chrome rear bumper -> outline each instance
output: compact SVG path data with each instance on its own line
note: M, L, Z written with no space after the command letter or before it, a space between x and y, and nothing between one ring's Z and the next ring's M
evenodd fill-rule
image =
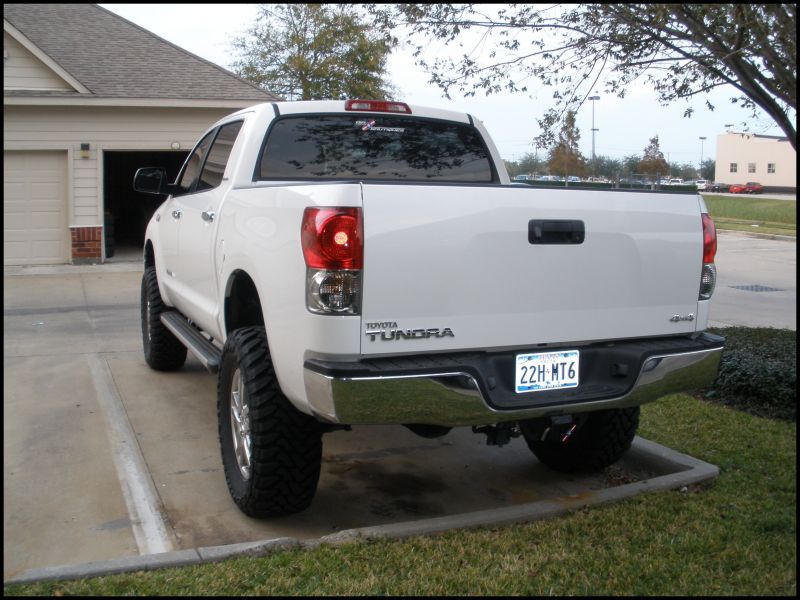
M493 407L486 387L473 372L445 369L440 372L406 373L400 375L346 376L326 374L312 363L306 363L305 382L307 397L313 412L322 421L345 424L391 424L410 423L452 426L482 425L554 415L584 412L645 404L667 395L711 385L716 377L724 342L722 338L711 336L719 340L710 347L699 350L649 356L644 359L635 382L627 392L613 397L587 401L559 401L542 405L500 409ZM525 402L529 400L530 394L526 394Z

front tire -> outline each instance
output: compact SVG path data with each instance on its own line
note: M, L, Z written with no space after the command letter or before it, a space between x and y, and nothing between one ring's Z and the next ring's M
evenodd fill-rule
M532 422L520 422L520 428L529 448L542 463L553 469L561 472L598 471L618 461L630 447L638 427L640 410L638 406L628 408L614 409L587 413L585 420L565 442L561 434L541 440L541 427L536 427ZM565 426L563 434L569 430Z
M161 315L169 309L164 303L159 291L156 271L155 267L147 267L143 273L141 288L141 319L143 346L146 363L153 369L163 371L172 371L181 368L185 362L188 350L160 320Z
M310 505L316 492L321 467L322 429L315 419L297 410L280 390L271 360L264 327L247 327L232 332L225 343L218 380L218 425L223 465L229 491L235 503L247 515L253 517L271 517L292 514L303 510Z

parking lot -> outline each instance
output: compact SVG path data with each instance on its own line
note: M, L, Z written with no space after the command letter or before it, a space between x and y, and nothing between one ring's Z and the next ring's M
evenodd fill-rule
M661 475L668 467L634 451L612 471L590 476L563 476L543 468L519 438L504 448L486 447L484 437L460 427L439 439L422 439L402 427L353 427L353 431L325 434L319 491L310 509L296 516L259 521L243 516L229 498L219 456L216 413L216 380L190 355L185 367L174 374L150 371L142 357L139 323L140 264L133 262L100 266L6 269L4 285L4 580L33 568L280 537L315 538L347 529L501 508L548 499L580 498L614 485ZM711 316L716 324L760 324L796 328L796 244L722 235L718 261L720 276ZM749 291L733 287L755 284L776 289L771 292Z

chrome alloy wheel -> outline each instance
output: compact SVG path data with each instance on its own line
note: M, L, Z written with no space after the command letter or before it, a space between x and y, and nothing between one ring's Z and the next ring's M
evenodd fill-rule
M242 477L245 481L249 479L251 474L251 444L249 410L249 406L245 401L245 393L240 370L236 369L233 375L230 395L231 427L235 456Z

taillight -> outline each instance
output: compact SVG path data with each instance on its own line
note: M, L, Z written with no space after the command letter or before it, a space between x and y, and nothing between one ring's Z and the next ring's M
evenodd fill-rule
M406 103L398 102L371 100L347 100L345 103L345 110L350 111L386 112L391 113L411 114L411 109Z
M702 214L703 236L703 263L713 263L717 248L717 242L716 229L713 221L708 214L704 213Z
M346 207L309 207L304 210L301 238L305 262L308 267L323 269L362 269L363 251L361 217L361 209Z
M706 300L710 298L714 291L716 278L716 269L714 263L715 256L717 248L717 242L716 229L713 221L708 214L702 213L703 241L703 262L701 274L701 282L699 294L699 300Z
M351 207L307 207L304 212L301 230L301 241L304 258L307 268L306 291L307 308L312 312L322 314L360 314L361 272L363 264L363 233L361 208Z

